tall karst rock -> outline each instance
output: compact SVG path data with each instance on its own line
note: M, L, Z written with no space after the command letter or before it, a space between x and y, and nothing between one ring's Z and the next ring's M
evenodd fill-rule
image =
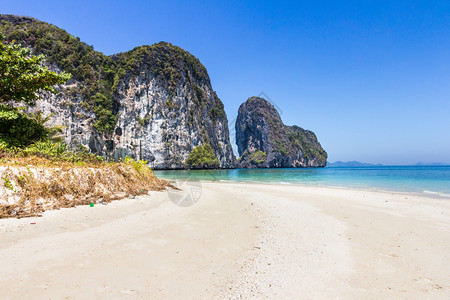
M15 41L33 49L33 54L45 54L49 68L58 71L65 71L72 74L72 79L66 84L59 87L61 93L57 95L44 95L31 110L40 110L46 115L54 113L47 125L65 125L65 141L73 149L83 149L112 158L117 159L127 156L147 160L151 167L158 169L184 168L186 159L196 146L210 144L222 168L234 167L234 157L229 139L228 122L222 103L212 88L207 71L197 58L180 48L164 42L148 46L140 46L128 52L107 56L87 45L58 27L32 18L7 15L0 15L0 30L5 34L7 42Z
M297 126L288 126L283 124L277 111L271 103L262 98L256 97L252 97L240 106L236 123L236 137L239 155L238 166L244 168L292 167L324 167L326 164L327 154L318 141L313 131L305 130Z

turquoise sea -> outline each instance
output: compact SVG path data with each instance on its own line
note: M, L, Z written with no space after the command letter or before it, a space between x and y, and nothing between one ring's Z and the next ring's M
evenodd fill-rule
M251 169L209 170L175 170L155 171L155 175L164 179L215 181L271 183L346 187L389 191L422 193L450 198L450 166L374 166L372 167L337 167L315 168L297 168Z

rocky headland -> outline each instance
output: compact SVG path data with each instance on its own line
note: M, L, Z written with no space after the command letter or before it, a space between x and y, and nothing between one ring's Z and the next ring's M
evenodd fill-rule
M81 149L116 160L128 156L133 158L146 160L153 169L173 169L191 167L185 164L191 153L196 147L209 145L218 163L213 167L228 168L234 167L234 157L229 138L228 123L223 104L212 88L207 70L196 57L181 48L165 42L161 42L150 46L139 46L128 52L107 56L56 26L27 17L8 15L0 15L0 30L5 34L7 43L13 41L33 49L33 54L44 54L49 68L56 71L64 71L72 75L72 79L64 85L58 87L59 95L45 94L29 111L42 111L45 116L52 115L46 125L51 126L63 126L65 141L72 150Z
M290 126L284 125L277 111L273 105L265 99L257 97L252 97L240 106L238 116L236 122L236 139L239 155L238 166L242 168L267 168L276 167L280 168L291 167L324 167L326 164L327 154L318 141L316 136L312 131L306 130L297 126Z
M146 161L154 169L214 168L297 167L322 167L326 165L327 153L323 150L314 133L296 126L287 126L283 124L277 110L263 98L251 97L240 107L236 123L237 145L240 158L237 164L232 149L229 137L228 122L223 104L212 87L207 70L196 57L181 48L165 42L137 47L130 51L107 56L56 26L28 17L9 15L0 15L0 31L4 33L7 42L13 42L32 49L34 55L45 54L45 62L52 71L71 73L72 77L66 84L58 86L59 94L43 93L35 106L27 107L28 113L42 112L42 116L49 116L46 126L58 126L63 129L64 141L70 149L85 151L116 161L128 157Z

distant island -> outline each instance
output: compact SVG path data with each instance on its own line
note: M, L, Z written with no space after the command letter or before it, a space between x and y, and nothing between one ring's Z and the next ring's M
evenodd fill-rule
M419 163L414 164L414 166L445 166L450 165L450 164L445 163L441 162L437 162L429 163L417 162Z
M332 163L331 162L327 162L327 167L359 167L378 166L383 166L382 164L378 164L364 163L357 161L349 161L345 162L341 161L337 161Z
M327 167L360 167L381 166L385 166L387 165L379 164L365 163L357 161L349 161L345 162L341 161L337 161L335 162L327 162ZM440 162L428 163L419 162L414 164L396 165L394 166L446 166L450 165L450 164Z

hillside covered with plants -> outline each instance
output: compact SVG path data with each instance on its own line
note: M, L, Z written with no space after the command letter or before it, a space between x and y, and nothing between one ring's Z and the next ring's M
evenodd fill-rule
M175 86L183 73L192 71L192 75L197 82L209 82L209 77L205 68L198 59L184 50L169 43L162 42L149 46L139 46L130 51L109 56L95 50L93 46L88 45L57 26L28 17L23 17L11 15L0 15L0 30L5 36L5 42L10 43L14 41L32 49L32 55L44 54L49 65L57 66L60 70L72 75L72 79L80 83L77 87L61 91L64 93L75 96L79 94L83 100L82 105L87 109L95 113L96 118L92 125L101 132L112 132L117 120L116 114L118 104L113 97L117 90L118 84L124 77L139 74L143 66L152 71L157 76L161 76L174 97ZM219 99L218 104L220 109L224 107Z
M207 70L196 57L183 49L166 42L140 46L129 51L108 56L103 54L57 26L28 17L9 15L0 15L0 30L4 35L3 43L8 44L19 44L31 50L31 55L45 55L45 65L55 72L69 75L71 79L64 84L59 84L54 87L61 93L54 95L43 92L35 107L26 107L27 113L41 110L45 116L52 116L48 122L48 126L60 126L63 130L64 139L71 150L83 149L91 153L115 160L128 156L149 161L150 165L157 169L184 168L189 155L196 146L209 144L219 162L220 167L233 167L235 160L229 139L228 122L222 102L212 88Z

